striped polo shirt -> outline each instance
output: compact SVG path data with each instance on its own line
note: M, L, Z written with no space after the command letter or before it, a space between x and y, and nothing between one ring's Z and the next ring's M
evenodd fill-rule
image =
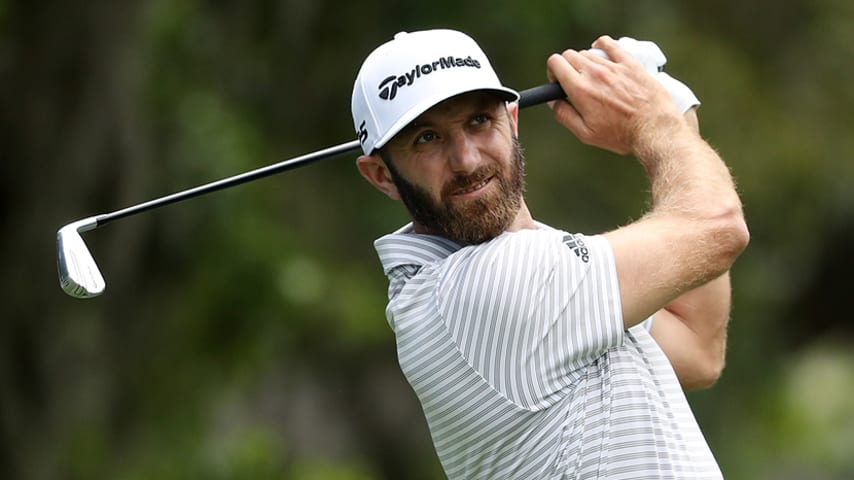
M721 478L720 471L698 427L670 363L647 331L648 322L626 330L623 325L614 256L605 237L574 235L539 224L538 229L507 232L484 244L463 247L444 238L413 233L410 225L377 240L375 246L389 281L389 302L385 314L395 334L400 367L421 402L438 457L449 479L534 479Z

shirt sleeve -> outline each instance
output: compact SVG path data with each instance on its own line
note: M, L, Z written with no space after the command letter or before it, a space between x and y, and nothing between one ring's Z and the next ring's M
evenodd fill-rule
M444 263L438 288L437 301L442 318L461 353L475 370L499 392L520 406L531 409L545 408L557 401L580 374L580 370L596 361L610 349L623 343L624 329L614 257L608 242L601 236L586 237L558 231L526 230L505 234L486 244L459 250Z

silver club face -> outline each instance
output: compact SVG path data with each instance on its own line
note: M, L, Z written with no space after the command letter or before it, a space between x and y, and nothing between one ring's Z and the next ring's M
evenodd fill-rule
M90 217L67 225L59 230L57 234L57 266L61 288L69 295L78 298L89 298L100 295L105 290L105 282L80 233L97 228L97 221L95 217Z

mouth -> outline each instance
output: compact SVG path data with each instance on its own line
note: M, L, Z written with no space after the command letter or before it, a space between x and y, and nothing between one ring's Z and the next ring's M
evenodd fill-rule
M488 176L488 177L452 192L452 196L459 197L469 195L477 192L482 190L487 187L492 180L494 176Z

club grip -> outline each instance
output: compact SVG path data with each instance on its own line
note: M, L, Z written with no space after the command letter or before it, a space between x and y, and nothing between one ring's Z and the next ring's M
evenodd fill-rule
M559 83L554 82L527 89L519 92L520 96L518 103L520 108L536 105L550 101L567 98Z

